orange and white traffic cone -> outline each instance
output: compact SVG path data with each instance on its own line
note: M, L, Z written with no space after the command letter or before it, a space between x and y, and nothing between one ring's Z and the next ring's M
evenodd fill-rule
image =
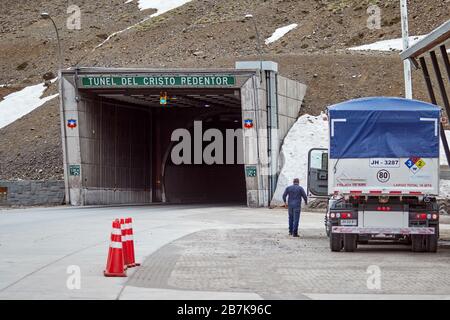
M132 219L133 218L127 218L125 219L125 223L127 226L127 238L129 254L130 260L130 264L127 266L130 267L140 266L140 263L136 263L135 260L134 240L133 236Z
M129 238L128 234L129 232L129 225L124 221L126 220L122 218L121 220L120 218L121 233L121 237L123 250L124 258L124 265L128 267L132 267L131 256L131 250Z
M106 268L104 271L104 276L109 277L126 277L124 265L123 245L122 245L120 221L117 218L112 224L113 229L111 235L111 240Z

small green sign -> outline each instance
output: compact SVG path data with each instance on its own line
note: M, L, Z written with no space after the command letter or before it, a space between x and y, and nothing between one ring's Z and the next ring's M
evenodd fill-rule
M229 86L233 86L236 84L236 80L235 76L229 75L196 75L174 76L158 76L151 75L147 76L82 76L80 81L81 87L86 88L107 87L105 88L114 87L208 87Z
M246 169L246 176L249 177L256 177L257 173L257 169L256 166L247 166Z
M70 176L80 176L81 172L81 170L80 165L70 165L69 168L69 172Z

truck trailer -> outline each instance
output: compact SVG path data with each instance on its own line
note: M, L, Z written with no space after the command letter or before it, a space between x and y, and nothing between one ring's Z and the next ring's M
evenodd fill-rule
M419 101L400 98L374 97L351 100L327 108L329 127L329 149L313 149L309 151L308 172L308 192L310 196L328 198L328 206L325 218L325 226L332 251L354 251L359 244L367 244L371 241L386 240L401 241L411 245L413 252L436 252L439 234L439 208L436 198L439 194L440 158L439 160L441 109L435 105Z

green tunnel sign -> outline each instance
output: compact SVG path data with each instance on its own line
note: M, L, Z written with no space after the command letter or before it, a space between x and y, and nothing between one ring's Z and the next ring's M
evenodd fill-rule
M134 87L224 87L237 85L235 76L229 75L180 75L172 76L162 75L158 76L150 75L148 76L82 76L80 83L82 88L94 88L98 87L105 88Z

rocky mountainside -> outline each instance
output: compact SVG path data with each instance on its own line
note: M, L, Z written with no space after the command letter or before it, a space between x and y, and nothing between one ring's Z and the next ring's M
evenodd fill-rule
M304 113L317 114L329 104L352 98L373 95L401 96L403 92L403 79L402 66L398 53L356 52L345 50L350 47L401 36L399 0L393 0L212 0L194 0L164 14L145 20L149 15L156 13L154 9L139 11L137 0L128 3L124 0L79 0L75 2L67 0L25 0L21 1L1 0L0 7L0 84L0 100L6 95L27 86L55 77L58 66L56 37L50 21L40 19L40 12L45 11L50 13L59 27L63 46L64 66L202 67L233 67L236 60L257 59L257 43L252 22L244 19L245 13L252 13L257 21L262 40L269 37L277 28L296 22L298 26L278 41L263 47L263 58L279 62L281 74L308 84L308 90L303 109ZM62 179L62 158L59 121L58 100L54 99L0 131L0 179ZM410 34L415 35L425 34L450 18L450 0L411 0L410 5ZM81 8L81 30L66 29L68 14L67 9L74 2ZM381 29L367 29L367 7L377 3L381 10ZM428 100L420 75L415 73L415 98ZM45 95L55 94L56 88L51 84ZM112 33L131 28L112 37L99 47Z

